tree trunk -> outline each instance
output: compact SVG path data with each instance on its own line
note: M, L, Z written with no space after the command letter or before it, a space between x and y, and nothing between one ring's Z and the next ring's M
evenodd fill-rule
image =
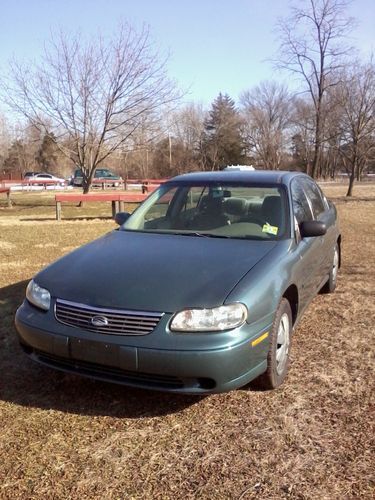
M311 171L311 177L315 179L317 175L319 166L320 155L321 135L321 127L320 112L319 107L316 112L317 116L316 115L315 134L315 139L314 152Z
M352 197L353 188L355 179L358 174L359 166L359 162L357 152L357 140L353 141L353 153L352 160L351 171L348 190L346 196L350 197L351 195Z
M349 179L349 183L348 190L346 194L347 197L351 197L352 195L354 184L355 179L356 175L356 168L357 164L356 161L354 161L352 167Z
M83 194L88 194L90 189L90 183L83 178L82 184L83 190ZM79 201L78 207L81 208L84 206L84 202L82 200L80 203Z
M308 158L305 163L305 172L307 175L311 175L311 164Z
M356 179L358 182L361 181L361 170L358 166L356 174Z

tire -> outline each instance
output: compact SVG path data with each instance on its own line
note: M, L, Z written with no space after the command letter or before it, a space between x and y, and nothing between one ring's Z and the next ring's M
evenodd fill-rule
M278 388L283 382L287 375L290 359L290 354L293 326L291 308L288 300L283 297L279 304L270 333L270 345L267 357L267 371L256 380L256 386L263 390L270 390Z
M336 243L334 251L332 266L330 271L329 278L321 290L321 293L332 293L335 291L337 282L337 275L339 266L340 258L340 251L338 243Z

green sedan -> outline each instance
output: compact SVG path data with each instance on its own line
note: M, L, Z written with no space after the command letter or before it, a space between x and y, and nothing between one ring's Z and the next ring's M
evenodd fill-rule
M164 184L131 214L119 213L116 217L119 228L61 258L37 274L27 287L25 300L16 313L16 325L22 349L34 360L49 367L121 384L166 391L198 394L222 392L238 388L254 380L264 389L275 389L284 381L288 370L293 333L304 311L317 292L334 292L340 261L341 239L335 206L327 200L316 183L305 174L279 171L223 171L193 173L175 177Z

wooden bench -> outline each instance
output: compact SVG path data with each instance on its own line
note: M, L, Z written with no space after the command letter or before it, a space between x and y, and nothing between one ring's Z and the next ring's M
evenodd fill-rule
M147 198L147 194L137 193L115 193L92 193L84 194L82 193L78 194L72 193L66 194L59 194L55 195L56 209L56 220L61 220L61 202L68 202L77 203L82 202L112 202L112 216L114 217L117 212L124 210L124 203L139 203L143 201Z
M4 187L0 187L0 193L2 193L6 194L7 200L7 206L10 207L12 206L12 204L10 196L10 188Z

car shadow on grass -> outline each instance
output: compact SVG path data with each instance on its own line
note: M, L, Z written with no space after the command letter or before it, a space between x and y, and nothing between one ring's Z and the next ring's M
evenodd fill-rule
M163 393L154 391L142 390L89 379L43 367L33 362L24 354L19 345L14 324L14 316L17 308L23 301L28 280L0 288L0 400L26 407L36 408L44 410L54 410L83 415L116 417L121 418L130 418L153 417L176 413L200 401L203 397L195 396Z

